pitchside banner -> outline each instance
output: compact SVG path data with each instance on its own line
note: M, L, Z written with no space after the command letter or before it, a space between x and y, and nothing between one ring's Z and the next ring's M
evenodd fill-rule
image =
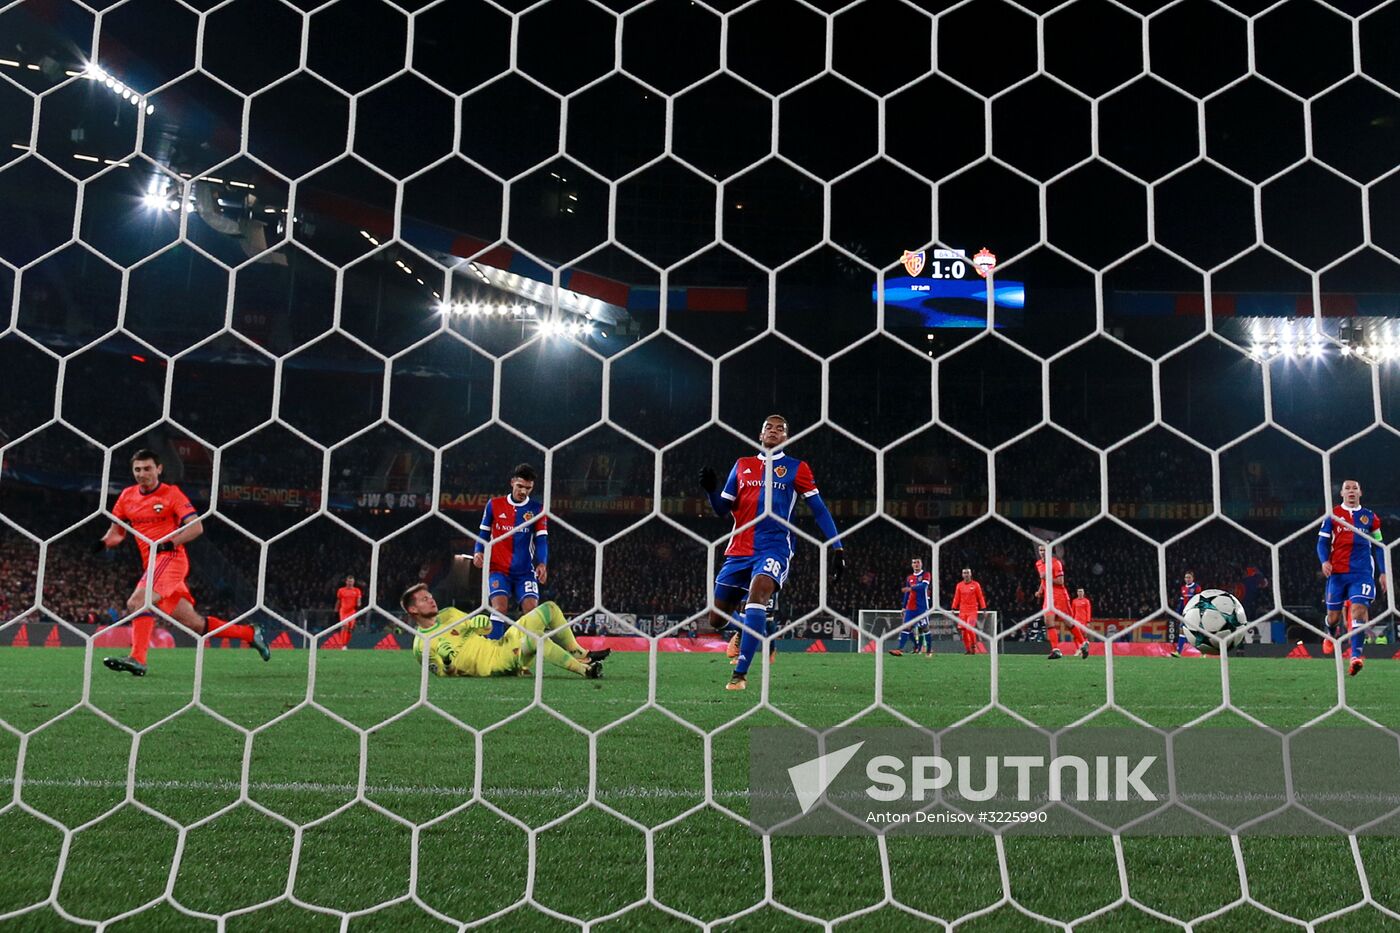
M963 727L938 732L908 728L837 729L821 736L800 728L760 728L751 731L749 813L751 827L764 835L849 835L895 833L962 835L986 833L1074 836L1105 834L1168 836L1369 834L1400 835L1400 747L1396 736L1377 728L1318 725L1284 734L1231 718L1168 732L1145 728L1079 726L1053 735L1028 727Z

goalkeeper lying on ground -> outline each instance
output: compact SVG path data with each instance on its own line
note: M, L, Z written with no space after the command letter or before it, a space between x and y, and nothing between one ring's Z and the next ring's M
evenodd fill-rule
M429 643L429 667L436 676L467 676L480 677L527 674L529 665L541 644L545 660L554 665L591 679L602 677L603 661L612 650L588 651L578 644L561 609L553 602L546 602L524 615L497 638L491 638L493 626L490 616L485 614L473 616L451 607L440 611L428 587L421 583L408 588L401 597L401 605L418 630L413 647L415 657L421 662L425 643ZM526 632L543 637L539 643Z

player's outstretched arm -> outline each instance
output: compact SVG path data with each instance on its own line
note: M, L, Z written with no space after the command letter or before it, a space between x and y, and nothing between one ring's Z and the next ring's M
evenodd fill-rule
M549 549L548 545L549 537L546 529L540 528L535 531L533 538L535 550L534 567L538 582L543 585L547 582L548 574L547 566Z
M831 514L820 494L814 488L803 496L825 539L830 542L832 547L829 562L832 571L833 579L839 580L844 573L845 565L844 547L839 536L839 531Z
M108 549L119 546L124 540L126 536L126 531L120 524L113 522L106 533L94 543L91 549L91 553L100 553Z
M201 519L193 517L186 520L176 532L163 543L169 546L168 549L189 543L202 535L204 530Z
M839 550L844 548L839 536L839 531L835 523L834 519L819 493L811 493L805 499L825 539L831 543L833 548Z
M700 486L705 493L712 508L716 515L722 518L728 516L732 510L732 502L735 497L737 489L737 478L734 470L732 469L724 490L719 490L717 473L710 467L706 466L701 469L698 477Z
M1381 592L1386 592L1388 587L1386 568L1386 556L1381 532L1377 530L1373 535L1372 551L1374 556L1374 562L1376 581Z
M1324 521L1319 532L1316 551L1321 567L1321 571L1324 577L1329 577L1333 571L1330 559L1331 552L1332 518L1330 514Z

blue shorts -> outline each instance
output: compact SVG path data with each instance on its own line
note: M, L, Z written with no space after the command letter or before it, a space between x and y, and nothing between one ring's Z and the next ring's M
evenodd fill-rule
M763 575L771 577L780 589L785 582L789 567L790 555L779 551L743 556L727 556L715 579L715 599L722 600L733 597L736 591L747 595L752 579L756 576Z
M504 596L515 601L518 606L527 598L539 600L539 584L535 573L532 569L529 573L515 573L495 572L489 573L489 598Z
M911 622L915 622L913 628L916 630L926 631L929 627L929 614L930 610L913 610L905 609L903 612L903 624L907 625Z
M1343 609L1343 602L1350 600L1353 604L1369 605L1377 594L1376 583L1373 574L1360 572L1334 573L1327 579L1325 600L1326 608L1330 611Z

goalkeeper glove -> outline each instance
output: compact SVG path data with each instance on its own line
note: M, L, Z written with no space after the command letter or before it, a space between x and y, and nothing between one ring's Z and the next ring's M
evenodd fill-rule
M699 477L699 484L704 491L711 494L717 490L717 474L711 467L705 466L700 470Z
M169 540L158 543L155 549L157 554L174 551L176 547L175 543Z
M831 552L830 562L833 581L839 581L843 575L845 567L844 548L834 548Z

